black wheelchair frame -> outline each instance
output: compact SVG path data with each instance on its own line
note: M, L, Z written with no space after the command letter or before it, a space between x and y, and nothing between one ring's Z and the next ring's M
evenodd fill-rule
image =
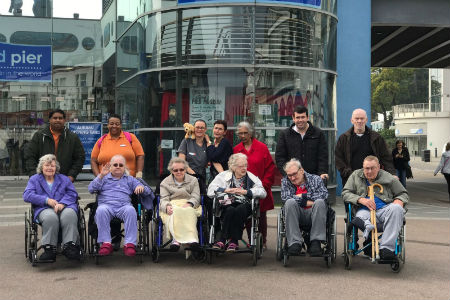
M40 263L49 263L54 261L40 261L38 258L38 252L42 249L44 245L38 245L39 240L39 232L38 228L40 225L34 219L34 209L32 204L30 208L25 214L24 220L25 222L25 256L29 261L33 267ZM83 210L81 208L78 203L79 199L78 197L77 201L78 211L78 229L79 235L80 257L80 261L84 260L86 249L86 224ZM61 242L61 229L58 236L58 247ZM57 249L57 253L59 252Z
M137 226L138 232L136 250L136 254L139 258L139 262L143 263L143 257L150 254L150 232L149 227L151 224L149 216L152 216L152 211L145 209L141 202L141 196L133 194L131 198L132 200L132 204L135 208L137 213ZM96 264L99 264L99 258L101 257L98 253L101 245L97 241L97 233L98 235L97 227L95 223L95 213L98 205L97 194L96 196L96 201L88 204L83 210L89 210L89 226L95 226L95 228L88 228L88 252L90 256L94 257ZM122 220L116 217L111 220L111 223L122 223ZM122 228L121 236L124 237Z
M152 234L151 238L152 244L152 249L151 253L153 262L155 263L159 262L161 253L173 252L168 247L172 242L172 238L164 242L164 225L161 218L160 213L160 195L156 195L156 203L154 207L152 222ZM205 250L206 245L205 236L208 236L208 214L204 199L205 199L205 195L201 195L200 200L200 204L202 208L202 212L201 216L197 220L197 229L199 238L199 242L198 247L194 249L190 247L185 247L184 250L187 251L191 251L194 260L199 261L204 261L206 253Z
M246 244L246 248L240 248L232 253L238 254L243 253L252 253L252 262L253 266L256 266L258 261L262 256L263 252L263 239L262 235L259 231L259 226L260 208L259 199L251 198L251 209L252 213L249 217L251 224L249 244L242 239L240 240ZM217 255L227 252L225 249L216 249L212 247L216 239L216 231L221 222L220 218L221 208L222 207L219 202L219 198L227 193L220 193L216 192L213 199L212 214L213 212L212 224L210 224L209 237L209 244L206 250L206 259L208 264L212 264L213 253ZM240 197L237 195L233 195L235 198L240 198L243 202L245 197Z
M372 246L371 239L360 250L357 241L358 229L364 232L364 223L359 218L355 218L356 210L357 206L353 205L350 203L345 203L346 207L346 212L344 232L344 253L343 253L345 264L345 269L350 270L351 268L353 257L358 255L367 248ZM403 224L396 241L394 254L395 253L396 257L394 260L384 260L375 258L373 263L384 264L389 264L393 272L398 273L405 263L406 259L405 238L406 240L406 221L404 218ZM378 239L382 238L383 225L377 222Z

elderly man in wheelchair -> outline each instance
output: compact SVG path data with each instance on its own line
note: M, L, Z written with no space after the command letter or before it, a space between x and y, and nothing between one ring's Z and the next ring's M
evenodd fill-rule
M405 206L408 202L409 198L408 193L399 180L387 172L380 169L380 164L378 158L374 156L367 156L364 161L362 169L356 170L352 173L343 189L342 195L344 202L356 206L356 214L352 222L355 225L359 221L364 232L364 237L367 239L371 233L375 231L376 227L376 222L382 224L383 233L379 244L379 256L382 261L391 261L396 259L396 243L404 222ZM374 219L371 223L371 211L375 211ZM372 191L372 198L367 191ZM377 243L373 246L378 247Z
M310 228L310 243L308 250L310 256L321 256L323 252L321 243L326 241L327 203L328 192L320 176L305 172L300 162L296 159L290 159L283 168L287 175L282 179L281 192L281 199L284 204L286 235L288 248L287 250L289 255L299 255L303 247L304 241L301 228Z
M152 193L149 187L144 185L137 179L129 175L126 165L126 159L121 155L114 155L111 159L102 169L101 173L90 183L88 189L90 193L98 193L98 206L95 215L95 222L98 228L98 235L97 242L101 244L98 255L103 256L111 255L114 251L111 243L110 222L115 216L124 222L125 235L124 248L124 254L127 256L136 256L137 230L137 213L131 202L131 195L134 194L146 196Z

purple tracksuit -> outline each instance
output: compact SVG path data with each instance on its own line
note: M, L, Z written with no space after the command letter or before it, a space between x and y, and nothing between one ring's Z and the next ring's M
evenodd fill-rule
M88 189L90 193L98 192L98 207L96 211L95 219L98 229L98 243L111 242L110 227L110 221L114 216L124 221L125 235L124 244L131 243L136 245L137 237L137 216L135 208L132 206L130 197L138 185L143 185L135 178L125 174L119 179L113 178L110 172L101 179L98 175L89 185ZM152 192L148 187L144 186L144 191L142 195L147 195Z

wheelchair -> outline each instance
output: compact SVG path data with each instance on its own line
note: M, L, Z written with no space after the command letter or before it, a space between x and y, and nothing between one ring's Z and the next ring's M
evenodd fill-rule
M38 245L39 239L39 232L38 228L40 224L34 220L34 209L32 205L31 208L25 214L24 220L25 222L25 256L29 261L33 267L40 263L48 263L52 261L40 261L38 258L38 252L42 249L44 245ZM78 209L78 229L79 235L80 257L80 261L84 260L86 249L86 225L84 213L80 206L77 203ZM61 235L62 233L60 229L58 237L58 243L57 250L59 254L60 250L62 237ZM78 197L77 201L80 199Z
M239 240L244 243L245 247L239 249L233 252L237 254L242 253L251 253L253 266L256 266L258 261L262 257L263 251L263 240L262 233L259 232L259 228L260 206L259 199L252 198L250 203L251 205L251 214L248 219L251 223L250 234L250 239L248 243L244 239ZM226 249L216 249L212 247L220 234L222 205L220 204L219 199L229 195L226 193L220 192L216 192L213 200L212 211L213 217L210 225L208 246L206 249L206 260L208 264L212 263L213 253L217 256L220 254L226 253ZM245 196L239 195L233 195L236 201L243 203L247 201Z
M345 264L345 269L350 270L352 266L352 260L367 248L373 246L369 235L368 242L359 250L358 239L358 229L364 232L364 222L360 219L355 217L358 206L353 205L350 203L345 203L346 207L346 212L344 232L344 253L343 253ZM398 273L404 265L406 258L405 242L406 234L406 221L404 218L403 224L396 241L394 254L397 257L393 260L384 260L377 258L371 262L381 264L389 264L393 272ZM382 238L383 224L377 222L378 239Z
M152 221L151 239L152 245L152 249L151 253L153 262L155 263L159 262L161 253L173 252L168 246L172 243L172 239L164 240L164 225L160 213L160 195L157 195ZM194 248L190 247L185 247L184 250L192 254L192 258L197 261L202 261L205 259L206 255L205 249L206 245L205 237L208 236L208 214L204 200L205 196L201 194L200 200L201 200L200 204L202 208L202 213L197 220L197 229L199 240L198 247Z
M142 196L133 194L131 197L131 204L135 207L137 214L137 229L138 231L136 249L136 254L139 258L139 262L142 263L144 256L150 255L150 230L151 222L150 222L153 209L146 209L142 202ZM101 245L97 242L98 234L98 230L95 221L95 215L98 204L97 195L96 197L96 201L88 204L83 210L89 210L88 229L88 252L90 256L94 257L96 265L98 265L100 256L98 253ZM110 224L117 223L121 226L122 220L116 217L113 217ZM123 229L119 234L124 238ZM140 180L142 184L147 184L142 180ZM113 239L116 236L112 236Z
M336 216L335 211L330 207L328 198L326 199L327 207L326 232L326 240L324 244L322 255L318 257L323 257L329 269L336 258L337 244L336 231L337 233ZM285 217L284 207L282 205L277 217L277 234L276 257L277 261L282 261L284 266L287 267L289 258L291 256L288 252L288 246L286 234ZM306 248L309 248L310 244L310 226L306 227L300 227L304 241L302 250L300 254L295 256L306 256ZM326 181L324 181L325 187L326 185Z

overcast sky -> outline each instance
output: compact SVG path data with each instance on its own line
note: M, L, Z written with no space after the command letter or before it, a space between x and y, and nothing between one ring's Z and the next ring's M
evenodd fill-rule
M100 19L102 12L102 0L53 0L53 17L73 18L73 13L78 13L80 18L85 19ZM33 16L32 7L35 0L23 0L22 11L22 16ZM8 12L11 2L10 0L0 0L0 14L5 15L10 15L13 14Z

